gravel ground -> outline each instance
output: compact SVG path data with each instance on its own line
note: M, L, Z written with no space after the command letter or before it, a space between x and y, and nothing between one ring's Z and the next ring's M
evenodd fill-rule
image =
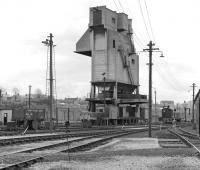
M48 170L87 170L200 170L200 161L198 157L196 157L194 150L190 148L161 148L159 145L159 138L169 138L171 139L176 138L165 130L161 131L153 131L151 135L155 138L148 138L148 132L141 133L129 135L125 137L114 139L102 146L100 146L89 151L76 153L62 153L54 155L44 160L45 162L38 163L29 168L26 168L26 170L41 170L39 169Z
M178 149L173 150L157 148L158 149L142 149L132 150L110 151L96 151L84 153L70 154L70 161L68 154L60 154L50 158L43 163L39 163L28 169L31 170L41 170L39 169L48 170L60 170L69 169L76 170L74 169L89 170L122 170L126 169L141 170L160 170L162 169L167 170L171 170L175 169L180 170L200 170L200 163L198 158L194 157L194 153L188 147L186 150Z
M19 151L23 151L24 149L28 149L35 148L48 145L53 144L59 143L61 142L65 142L78 139L83 138L81 137L78 137L74 138L62 139L50 141L44 141L32 143L17 145L6 146L0 147L0 157L8 154L11 152L11 153L14 152ZM1 157L0 159L1 161Z
M3 156L0 156L0 167L2 167L6 165L12 164L17 162L22 161L39 156L43 156L47 154L52 154L52 155L58 152L58 151L62 151L63 149L67 149L68 147L68 146L58 146L58 147L50 149L48 149L40 151L36 151L29 153L20 153ZM84 140L86 141L75 142L69 145L69 148L70 147L74 147L74 146L86 144L86 143L95 141L100 139L102 138L91 138L93 139Z
M197 130L195 129L193 129L192 125L190 126L184 127L183 129L187 131L198 135Z

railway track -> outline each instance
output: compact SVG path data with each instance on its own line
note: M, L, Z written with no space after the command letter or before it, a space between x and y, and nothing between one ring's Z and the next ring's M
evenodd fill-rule
M183 134L184 135L187 137L188 136L190 136L194 138L199 138L200 140L200 137L196 134L189 132L181 128L179 128L179 132L180 130Z
M134 133L137 133L142 132L147 130L147 128L140 128L142 129L128 130L123 130L113 133L107 134L106 136L102 134L98 135L91 136L77 139L64 142L62 144L60 143L56 145L52 145L46 146L30 149L25 150L22 152L11 153L7 155L4 155L0 156L0 159L3 160L3 164L0 164L0 170L3 169L8 169L6 170L15 169L20 169L20 168L28 166L42 160L43 159L52 155L52 154L56 154L62 152L73 152L80 151L88 149L90 149L99 145L114 138ZM50 153L46 153L45 150L46 150L54 147L54 148ZM35 150L43 150L41 151L34 152L32 151L37 151ZM64 145L64 147L59 147L57 146L62 146L60 145ZM157 129L159 128L155 128L153 129ZM67 148L65 147L68 146Z
M100 130L108 130L119 129L122 127L120 126L93 126L92 128L88 128L76 127L70 127L67 129L71 132L83 131ZM23 134L21 133L25 130L24 129L15 131L11 131L3 130L0 129L0 136L11 136L18 135ZM47 130L39 130L35 131L33 130L29 130L25 133L28 134L47 133L50 131L46 129ZM60 129L56 129L53 131L54 133L65 132L66 131L66 127L64 126ZM143 127L146 125L131 125L129 126L125 126L128 127Z
M191 133L184 130L180 128L176 128L176 131L175 129L173 130L168 129L168 131L176 136L184 143L189 147L194 148L196 152L196 155L199 156L200 156L200 139L198 135L194 134Z
M80 137L93 135L98 134L107 134L119 131L122 129L118 127L118 128L109 129L93 130L70 132L66 133L42 134L33 134L28 136L28 135L9 136L0 137L0 146L6 146L15 144L21 144L35 142L51 140L62 139L72 137ZM142 128L145 126L141 127L142 126L137 127L135 126L134 128Z
M7 138L0 138L0 146L3 146L17 144L28 143L42 141L51 140L67 138L72 137L77 137L88 136L98 134L104 134L104 135L112 133L119 131L119 128L118 130L114 129L115 130L102 130L96 131L78 132L67 133L53 134L42 135L28 136L15 136Z
M43 145L42 143L37 143L37 145L41 145L38 147L39 146L35 147L30 147L30 144L27 146L22 145L22 147L29 147L26 149L20 149L22 150L18 149L19 148L21 147L16 147L18 148L16 149L18 150L13 152L12 149L13 151L12 147L9 147L11 150L11 152L5 154L4 151L1 150L1 148L0 148L0 152L4 152L2 153L4 154L0 153L0 159L2 156L6 156L12 154L22 153L27 152L31 152L39 150L43 150L56 147L65 145L69 144L73 142L77 142L85 140L103 136L110 135L110 134L110 133L104 134L106 133L102 133L98 134L94 134L90 136L84 137L79 137L75 139L73 138L62 139L60 142L60 140L58 141L54 141L54 142L49 144L45 144L44 146L40 146ZM119 132L115 132L111 133L111 134L115 134L121 133L124 131L117 131ZM49 143L49 142L50 141L46 142ZM44 141L43 143L45 143ZM15 147L14 145L13 147Z
M106 130L119 129L119 125L118 127L116 126L112 127L108 127L102 126L104 127L96 127L88 128L74 127L70 127L67 129L71 132L84 131L99 130ZM8 136L21 135L23 133L24 129L23 130L11 131L4 130L0 130L0 136ZM47 130L39 130L35 131L33 130L29 130L25 133L28 134L33 134L42 133L40 134L45 133L49 133L49 130L45 129ZM66 127L64 126L60 129L56 129L53 131L54 133L65 132L66 131Z

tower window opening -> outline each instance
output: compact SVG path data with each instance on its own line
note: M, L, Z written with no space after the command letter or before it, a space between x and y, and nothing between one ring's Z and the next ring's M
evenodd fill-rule
M132 64L135 64L135 60L133 58L132 60Z
M112 18L112 23L115 24L115 18Z
M113 40L113 48L115 48L115 40Z

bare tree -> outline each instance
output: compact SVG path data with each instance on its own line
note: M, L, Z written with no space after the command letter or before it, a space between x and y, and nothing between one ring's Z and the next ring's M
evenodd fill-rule
M39 98L42 96L42 92L41 89L37 88L35 91L36 97Z
M15 87L12 89L13 94L16 95L20 93L20 92L19 88Z
M6 93L6 89L4 87L0 86L0 89L2 94Z
M15 101L16 101L17 97L17 95L19 95L20 90L16 87L15 86L12 90Z

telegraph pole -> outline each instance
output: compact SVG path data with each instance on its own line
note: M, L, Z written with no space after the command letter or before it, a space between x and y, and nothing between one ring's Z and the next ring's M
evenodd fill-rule
M156 50L159 50L159 48L154 48L152 47L156 45L150 41L148 45L146 45L150 47L147 49L143 49L143 51L148 51L149 53L149 64L148 62L149 66L149 123L148 121L149 125L149 137L152 137L151 130L152 114L152 64L153 66L152 61L152 52Z
M49 39L44 40L46 41L42 41L42 43L49 47L50 47L50 58L49 63L50 69L49 73L50 89L50 94L49 98L50 102L48 103L50 103L49 108L50 106L50 130L52 133L53 125L52 117L53 113L53 60L52 58L53 54L52 56L53 42L53 36L51 32L50 35L48 37Z
M50 33L50 36L47 36L51 39L49 40L50 52L50 64L49 62L50 66L50 74L49 72L50 76L49 74L50 78L50 131L52 131L53 127L52 117L53 111L53 72L52 67L53 69L52 64L52 55L53 41L52 39L53 37L52 33Z
M194 82L191 87L193 88L193 97L192 110L192 119L193 129L195 129L194 115L194 102L195 90L196 84Z
M149 137L152 137L151 130L152 114L152 47L153 45L151 40L149 44L148 43L149 49Z
M29 108L28 106L29 110L31 106L31 87L33 86L29 85L29 98L28 102L29 100L28 104Z
M69 118L70 108L68 106L68 123L70 118L70 116Z

